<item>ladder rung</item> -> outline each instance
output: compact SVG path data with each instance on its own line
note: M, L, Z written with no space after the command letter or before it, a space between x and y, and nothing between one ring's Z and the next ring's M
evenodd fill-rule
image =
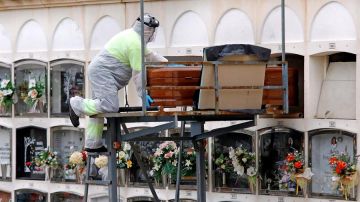
M110 185L112 182L109 180L104 181L100 180L85 180L85 184L98 185Z

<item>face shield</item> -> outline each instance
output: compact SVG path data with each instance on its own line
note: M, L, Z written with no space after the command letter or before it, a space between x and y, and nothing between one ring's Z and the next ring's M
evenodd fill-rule
M149 32L149 35L148 42L154 42L157 34L157 30L159 29L154 28L153 32L152 30L150 34ZM144 34L145 36L145 33Z
M150 15L149 14L145 14L144 17L144 39L146 43L147 43L151 42L155 40L157 27L159 27L159 21ZM137 33L141 34L141 20L139 16L135 22L133 26L133 28Z

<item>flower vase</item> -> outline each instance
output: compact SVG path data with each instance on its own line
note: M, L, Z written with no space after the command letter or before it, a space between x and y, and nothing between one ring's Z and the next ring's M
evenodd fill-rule
M122 168L118 168L117 171L118 182L120 186L126 186L127 184L127 180L126 169Z
M6 180L7 174L7 164L1 164L2 179L2 180Z
M0 115L6 116L10 116L11 114L11 106L0 105Z
M226 173L224 172L222 172L222 187L226 187Z
M344 196L345 200L349 200L349 199L351 196L351 190L354 189L354 188L358 182L358 177L357 173L355 173L348 176L342 177L340 179L340 186L342 189L342 195Z
M252 193L256 193L256 176L248 176L248 180L250 192Z
M80 167L81 168L76 168L76 177L77 183L82 184L83 184L84 176L84 168Z
M45 176L45 181L49 181L50 180L50 176L51 168L48 166L44 166Z
M167 174L163 174L165 175L162 175L162 179L163 187L166 188L171 184L171 175Z
M160 180L156 178L154 180L155 187L159 187L160 185Z

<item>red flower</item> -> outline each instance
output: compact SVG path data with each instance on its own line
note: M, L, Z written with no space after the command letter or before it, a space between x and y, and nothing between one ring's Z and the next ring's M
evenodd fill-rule
M332 165L338 164L337 163L338 159L335 157L331 157L329 160L329 164Z
M32 163L31 162L27 162L24 164L28 167L31 166Z
M338 161L337 164L337 168L341 169L341 170L345 168L346 168L347 164L346 162L342 161Z
M298 169L302 168L303 164L302 166L302 162L298 161L294 163L294 167Z
M342 173L342 169L341 169L338 167L337 166L335 170L337 174L341 174Z
M292 162L291 161L295 160L295 157L293 153L289 153L286 159L287 159L288 162Z
M81 152L83 161L85 162L87 158L87 154L86 151L83 151Z

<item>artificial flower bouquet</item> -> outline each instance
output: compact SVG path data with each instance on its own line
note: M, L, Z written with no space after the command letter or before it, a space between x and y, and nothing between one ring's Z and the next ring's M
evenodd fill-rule
M35 158L34 161L35 165L39 167L45 167L47 166L51 168L55 169L59 167L59 163L57 155L57 152L52 152L47 148L44 149L44 150L39 153L38 154Z
M358 181L358 174L356 166L356 161L354 158L353 162L350 157L347 153L343 153L339 154L332 154L330 158L329 159L329 164L332 169L333 173L332 181L337 184L340 191L342 191L343 195L347 201L349 197L351 189L355 187L357 185Z
M257 175L256 162L256 157L255 153L251 152L250 152L241 145L235 149L231 147L229 149L229 156L232 162L234 171L240 176L246 175L247 176L251 192L252 191L256 190L255 189Z
M153 175L155 179L159 180L162 176L162 175L166 175L172 178L173 179L175 179L176 174L177 160L178 153L179 151L175 142L171 141L166 141L159 145L154 154L153 157L152 162L153 160L154 165L152 169L152 175Z
M97 168L98 166L99 170L100 171L98 171L100 175L101 175L103 180L107 180L108 178L108 157L104 155L101 155L96 158L95 159L95 164Z
M215 159L216 171L220 173L230 173L233 169L232 162L230 158L225 154L221 153L218 158Z
M226 173L231 173L233 170L233 168L231 160L228 155L228 153L220 153L217 158L216 158L214 163L216 166L215 171L220 174L221 174L221 183L223 187L225 187L227 186L226 177Z
M87 152L85 151L80 151L82 152L76 151L73 153L72 153L69 159L69 164L72 164L76 166L79 173L79 174L83 174L84 172L87 160Z
M88 158L88 156L86 151L75 151L70 155L69 162L70 165L75 167L76 175L78 179L79 183L83 183L82 182L85 172L86 165Z
M308 181L309 182L310 181L313 175L310 168L305 168L305 163L304 158L302 153L296 150L293 152L288 154L285 159L284 162L285 162L283 167L281 168L284 172L284 174L282 178L279 183L281 184L288 183L288 184L295 183L296 189L296 195L298 195L299 191L299 186L303 192L304 196L306 194ZM288 180L283 180L286 178Z
M117 166L118 168L123 169L128 168L128 169L132 167L131 154L131 147L129 143L125 142L122 146L122 150L118 151L117 154Z
M8 112L9 112L10 109L12 104L14 103L14 101L13 97L15 89L11 81L7 79L2 79L0 83L0 107L2 107L3 108L5 113Z
M304 171L304 159L302 153L297 151L292 152L294 153L288 153L288 154L285 160L285 171L289 174L296 174L303 173Z
M187 150L182 153L182 172L182 176L194 176L196 172L196 153L193 147L190 148L186 149Z
M40 78L37 82L35 79L30 79L28 83L27 91L25 92L21 92L21 96L23 100L30 108L30 112L35 112L38 105L39 104L40 106L40 103L44 102L45 90L45 85L43 81L40 81Z

